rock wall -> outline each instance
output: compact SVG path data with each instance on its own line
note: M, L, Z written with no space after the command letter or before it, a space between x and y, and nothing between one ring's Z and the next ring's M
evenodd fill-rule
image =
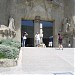
M8 21L9 13L9 6L10 0L0 0L0 25L3 24L1 25L5 24L3 25L8 25Z
M74 31L72 30L75 29L75 22L74 24L75 18L74 19L75 12L75 8L74 10L75 5L74 2L75 4L74 0L67 0L69 1L65 0L64 1L64 7L65 5L64 10L64 14L65 16L63 17L70 19L69 24L70 22L70 31ZM66 43L66 46L68 46L68 42L70 39L71 43L72 47L75 47L73 44L74 39L73 38L74 34L70 33L70 35L69 33L66 39L69 39ZM64 25L64 28L66 28L66 25ZM64 42L66 41L65 39ZM70 38L71 36L71 40ZM70 36L70 37L69 38L69 36Z
M69 1L65 0L64 3L65 8L64 6L64 14L66 19L66 17L68 18L72 21L70 23L71 25L71 29L75 28L74 27L74 9L75 3L74 5L74 0L67 0Z
M41 18L41 20L54 21L54 30L53 34L54 32L54 37L55 37L54 39L55 43L54 41L54 46L58 46L58 42L57 38L58 39L57 35L60 30L61 32L61 27L63 18L68 16L73 17L74 11L73 6L74 8L73 0L67 0L69 1L65 0L56 0L57 2L57 3L52 5L52 3L48 0L0 0L1 5L0 6L1 9L0 14L0 18L1 16L0 20L0 24L3 24L8 25L8 20L10 16L14 18L15 22L16 38L14 39L21 41L21 21L22 19L29 20L34 20L35 18L35 16L40 16ZM67 8L66 6L67 4ZM70 11L69 9L70 7Z
M21 19L24 18L26 20L34 20L35 18L35 16L40 16L41 18L41 20L46 20L50 21L55 20L55 22L54 27L55 25L54 32L54 36L57 37L57 34L60 29L62 19L64 15L64 13L63 6L62 6L57 6L59 5L52 6L51 3L46 0L39 0L35 1L37 0L32 0L27 2L23 0L13 0L12 2L11 0L11 5L10 14L14 17L15 21L16 31L17 29L17 36L16 37L19 41L21 36L20 33L21 35ZM57 38L55 38L54 41L56 41L55 44L56 47L57 43ZM62 2L59 3L62 3L62 5L64 5L63 4L63 0L62 1Z

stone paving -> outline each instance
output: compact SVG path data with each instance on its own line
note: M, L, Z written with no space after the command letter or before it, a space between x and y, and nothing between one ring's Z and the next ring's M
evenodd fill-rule
M14 67L5 68L1 67L0 70L0 74L3 75L11 75L9 74L15 75L19 75L17 74L22 75L26 74L25 75L31 74L32 75L38 74L41 75L75 75L73 74L74 72L74 49L72 48L64 48L64 50L60 50L57 48L43 48L33 47L35 48L31 47L25 47L23 48L22 46L19 59L18 64L18 66Z

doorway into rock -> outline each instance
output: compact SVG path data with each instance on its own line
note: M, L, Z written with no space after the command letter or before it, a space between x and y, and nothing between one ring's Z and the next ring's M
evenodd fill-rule
M31 20L21 20L21 47L23 43L22 42L23 38L22 40L22 37L25 31L26 32L27 32L28 35L27 36L26 42L25 46L28 47L33 47L34 45L34 23L33 22L35 21Z
M42 22L43 30L43 41L47 48L48 46L49 48L49 42L52 41L52 48L53 46L53 23L54 25L53 21L42 21L44 20L40 21L41 24Z

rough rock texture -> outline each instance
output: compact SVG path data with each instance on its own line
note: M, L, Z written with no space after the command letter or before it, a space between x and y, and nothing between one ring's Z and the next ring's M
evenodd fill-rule
M41 18L41 20L54 21L54 29L53 33L55 34L53 34L55 38L54 39L54 44L56 47L58 42L57 37L57 35L59 31L60 31L62 27L61 28L63 18L65 17L69 17L73 19L73 18L72 18L74 14L74 0L67 0L69 1L65 0L53 0L57 2L55 3L51 3L50 0L0 0L0 24L7 25L8 27L8 23L9 17L13 17L15 21L16 35L15 39L20 41L21 39L21 21L22 19L29 20L34 20L35 18L35 16L40 16ZM72 19L72 23L71 23L73 26L73 21Z
M0 67L12 67L17 65L17 60L15 59L0 59Z

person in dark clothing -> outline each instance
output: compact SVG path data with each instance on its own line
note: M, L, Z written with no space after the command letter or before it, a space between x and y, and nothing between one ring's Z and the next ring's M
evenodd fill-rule
M59 49L62 48L63 51L62 39L62 36L59 32L58 37Z

